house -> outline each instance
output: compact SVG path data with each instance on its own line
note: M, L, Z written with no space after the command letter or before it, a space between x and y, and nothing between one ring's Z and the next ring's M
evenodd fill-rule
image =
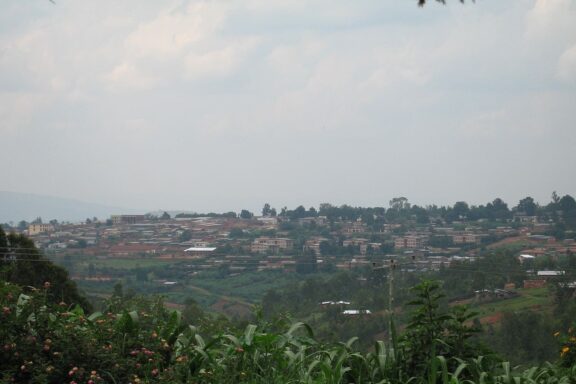
M524 280L523 283L523 288L525 289L542 288L546 286L546 280L542 279L537 279L539 280L533 279L529 280Z
M336 305L341 305L339 306L346 305L350 305L351 303L347 301L339 300L341 301L324 301L319 304L324 307Z
M427 237L419 235L409 235L405 236L401 236L394 239L394 244L395 248L419 248L424 247L427 243Z
M320 248L320 244L325 241L328 241L328 239L321 237L313 237L305 241L305 246L309 249L313 250L317 256L321 254Z
M547 279L557 277L563 276L565 273L565 271L557 271L549 270L545 270L543 271L537 271L537 276L541 278Z
M362 255L366 255L368 253L368 249L370 249L373 251L377 251L381 249L382 245L382 243L372 242L370 243L360 245L360 252Z
M343 226L342 231L343 233L347 234L351 234L362 233L367 232L367 228L366 224L362 223L361 221L357 221L352 223L347 223Z
M251 245L251 252L258 253L265 253L269 252L273 253L277 253L281 250L283 251L292 249L294 245L292 239L286 238L259 237L255 239Z
M481 242L481 236L477 234L464 232L459 232L461 233L456 233L452 235L452 238L453 244L480 244Z
M360 247L367 244L368 243L368 239L362 238L352 238L350 239L344 240L342 244L345 247L352 246L356 246Z
M369 315L373 314L372 313L370 310L366 309L356 310L358 309L353 309L351 310L344 310L342 313L343 315L348 316Z
M118 257L123 256L149 255L156 254L159 248L155 245L141 244L118 244L112 246L107 249L108 253Z
M112 222L114 225L125 224L135 224L143 222L145 220L145 216L143 215L112 215L111 218Z
M520 254L522 255L518 256L518 259L521 265L522 264L525 262L532 261L535 259L535 256L527 254Z
M52 232L54 229L53 225L49 224L35 223L37 224L30 224L28 228L28 235L33 236L42 233L48 232Z
M203 257L208 255L215 251L218 248L214 247L208 247L204 246L200 247L199 246L196 246L185 249L184 252L185 252L192 256L198 256Z

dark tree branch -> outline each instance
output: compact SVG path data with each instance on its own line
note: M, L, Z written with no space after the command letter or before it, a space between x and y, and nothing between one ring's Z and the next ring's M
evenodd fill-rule
M423 7L425 4L427 0L418 0L418 6ZM435 0L438 2L443 3L441 4L446 4L446 0ZM462 3L464 3L464 0L458 0ZM474 0L471 1L474 2Z

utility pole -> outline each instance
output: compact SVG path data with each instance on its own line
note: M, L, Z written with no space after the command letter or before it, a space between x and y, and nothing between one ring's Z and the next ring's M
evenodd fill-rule
M393 324L393 305L394 301L393 296L393 290L394 270L395 268L394 259L390 259L389 272L389 279L388 277L389 283L389 342L391 347L393 344L393 334L392 330Z
M390 259L389 267L388 282L389 286L388 299L389 331L388 329L389 337L389 345L392 346L393 344L393 335L392 331L393 325L393 309L394 303L393 292L394 270L396 266L394 259ZM385 270L384 261L382 267L376 267L377 263L373 262L373 270Z

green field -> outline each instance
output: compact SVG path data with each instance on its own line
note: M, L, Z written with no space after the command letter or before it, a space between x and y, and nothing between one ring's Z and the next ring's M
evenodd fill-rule
M472 309L479 314L477 317L481 318L494 315L498 313L531 310L548 311L552 309L553 303L550 296L550 292L548 288L536 288L534 289L518 289L519 296L517 297L490 302L472 305Z

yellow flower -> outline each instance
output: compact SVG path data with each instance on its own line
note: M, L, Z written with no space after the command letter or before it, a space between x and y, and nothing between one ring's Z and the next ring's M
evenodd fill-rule
M570 350L570 348L566 346L562 348L562 353L568 353Z

